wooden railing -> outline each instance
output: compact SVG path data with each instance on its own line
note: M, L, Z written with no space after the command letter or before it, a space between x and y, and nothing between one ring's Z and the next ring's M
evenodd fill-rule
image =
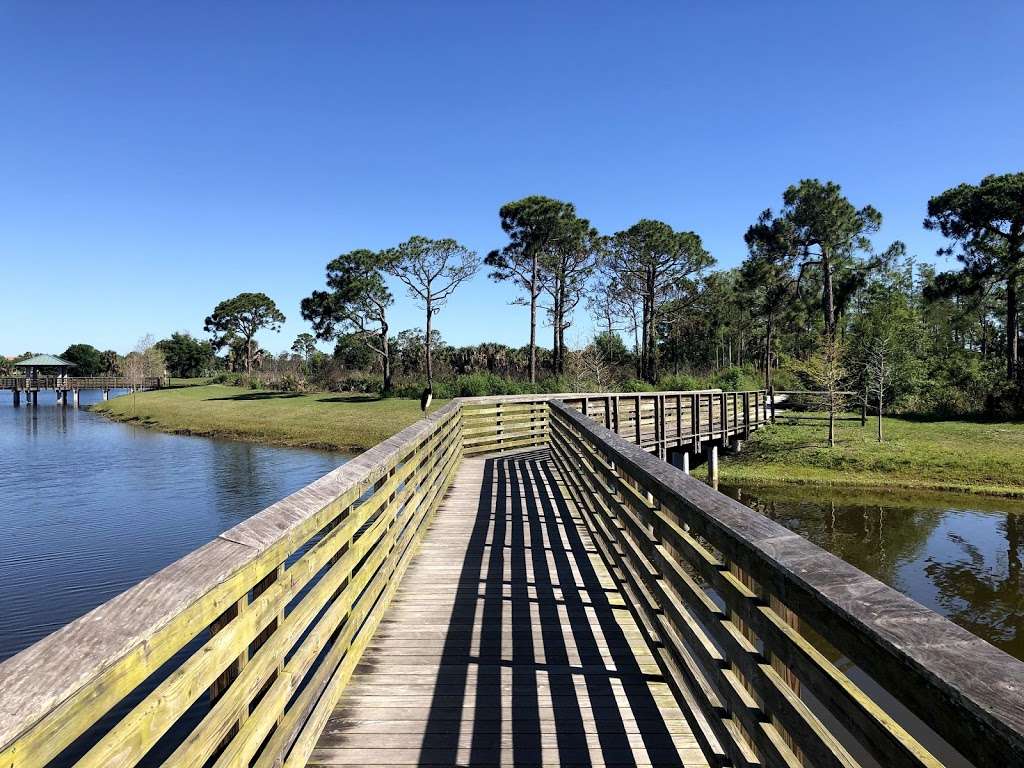
M663 458L668 449L680 447L698 451L703 443L748 437L751 431L769 422L766 391L723 392L717 390L640 393L573 393L469 398L462 400L466 451L467 455L546 445L548 433L548 401L559 401L601 423L622 437Z
M879 702L890 697L903 704L941 738L977 766L1024 765L1024 664L772 521L687 476L562 403L552 402L548 419L551 451L598 547L624 588L641 625L647 627L661 667L680 702L700 720L696 733L713 762L738 766L852 766L862 764L857 756L872 755L881 766L937 766L941 762ZM868 675L888 696L871 696L834 664L807 635L808 628Z
M63 390L86 389L127 389L134 386L145 389L157 389L164 386L166 380L162 377L145 377L141 379L130 379L126 377L110 376L84 377L67 376L63 377L53 376L39 376L37 377L0 377L0 389L16 389L20 390L45 389L59 389Z
M84 766L131 766L142 760L167 766L238 765L304 765L330 712L380 620L422 534L450 482L462 452L460 404L452 403L252 518L0 665L0 766L41 766L58 756ZM177 723L192 719L182 738L162 739Z
M978 766L1024 765L1024 664L657 458L667 448L741 437L766 419L764 393L673 393L556 395L456 400L0 665L0 768L74 762L86 766L303 765L385 610L463 455L548 446L599 550L621 583L681 706L696 720L695 730L713 765L858 766L864 753L886 766L938 766L915 729L829 659L818 634Z

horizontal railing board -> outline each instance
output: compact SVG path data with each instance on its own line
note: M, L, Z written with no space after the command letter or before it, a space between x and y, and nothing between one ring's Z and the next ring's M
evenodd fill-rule
M980 765L1024 762L1024 664L960 627L823 550L802 537L655 458L572 409L555 402L551 406L589 437L611 461L654 493L664 505L679 512L690 525L754 577L899 698L952 745Z
M344 496L354 501L412 451L416 442L449 417L458 419L458 404L449 404L345 464L217 537L216 539L0 664L0 744L5 751L23 734L49 716L58 730L40 737L40 741L50 742L45 751L53 755L69 741L57 735L71 722L94 721L158 666L152 647L155 635L214 590L226 590L233 576L256 563L271 547L280 546L291 534ZM90 702L93 712L79 711L62 715L61 705L68 701L70 710L76 693L140 650L149 656L149 664L117 685L100 686ZM257 579L249 577L217 603L210 621L243 596ZM200 622L186 633L190 638L205 628ZM170 649L167 658L181 646L180 641Z

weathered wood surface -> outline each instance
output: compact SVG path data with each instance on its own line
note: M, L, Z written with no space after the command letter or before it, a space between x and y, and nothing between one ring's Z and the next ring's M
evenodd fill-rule
M0 767L45 765L141 684L153 689L101 733L92 734L80 749L82 765L137 765L160 739L206 690L215 686L219 698L168 759L167 765L201 765L232 736L217 765L249 762L273 727L275 754L301 764L318 732L317 717L325 718L384 610L424 526L438 503L461 456L459 405L450 404L254 517L0 665ZM196 640L202 641L208 627L211 635L192 655L179 659L168 677L150 682L165 663ZM298 697L291 696L312 669L313 678Z
M636 624L562 488L561 480L546 451L534 451L495 458L465 460L393 602L310 757L310 766L630 765L699 766L707 763L647 646L643 629Z
M936 733L978 766L1024 765L1024 664L778 524L667 465L563 404L551 403L551 449L610 558L633 588L632 605L647 611L670 657L663 660L679 667L679 680L702 696L711 730L735 764L744 764L744 744L755 743L760 759L770 765L793 765L784 736L794 738L815 764L851 765L853 760L829 730L766 661L765 652L777 659L882 765L937 765L937 761L880 707L766 604L772 596L926 722ZM757 593L731 571L736 567L760 585ZM768 720L784 722L788 733L771 733ZM757 636L763 648L744 637L746 630ZM692 572L704 579L707 585L693 581ZM738 725L742 738L731 735Z
M481 455L546 445L548 437L548 402L561 402L609 428L625 439L665 459L668 449L677 448L692 451L703 451L710 442L724 443L736 439L744 439L754 430L768 423L765 391L725 392L717 389L686 392L618 393L531 395L508 397L469 398L463 400L464 444L467 455Z

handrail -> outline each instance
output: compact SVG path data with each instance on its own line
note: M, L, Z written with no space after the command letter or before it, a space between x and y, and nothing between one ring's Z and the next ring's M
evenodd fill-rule
M662 668L677 694L698 708L708 727L698 732L706 751L738 765L795 765L803 753L813 765L856 766L848 750L851 739L886 766L934 766L940 763L884 709L814 647L792 624L805 623L861 668L962 754L980 766L1024 765L1024 664L776 523L677 470L562 403L551 402L549 419L552 453L606 561L626 587L633 607L655 631ZM830 732L819 716L825 708L850 733L846 737ZM805 688L814 698L799 695Z
M49 375L33 377L0 377L0 389L18 389L22 390L37 389L55 389L59 384L62 389L114 389L129 388L133 386L140 386L144 388L161 388L164 383L164 378L160 376L148 376L134 379L130 377L120 376L93 376L89 377L75 376L56 376Z
M135 765L209 690L212 702L198 724L168 757L163 765L199 766L215 755L217 765L268 765L280 758L285 766L302 765L389 601L417 543L445 491L461 457L460 404L451 403L229 531L0 665L0 766L43 766L88 732L79 766ZM89 728L124 699L113 723L101 734ZM174 657L174 668L162 678L157 672Z

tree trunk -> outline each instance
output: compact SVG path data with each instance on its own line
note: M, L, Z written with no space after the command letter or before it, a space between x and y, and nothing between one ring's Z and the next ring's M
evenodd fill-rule
M558 321L559 370L558 371L559 375L564 374L565 362L565 346L564 333L566 325L565 320L565 307L566 297L565 282L563 278L559 286Z
M392 387L392 379L391 364L387 325L383 325L381 332L381 341L383 377L383 392L385 396L391 393Z
M829 447L834 447L835 443L835 406L834 402L830 402L829 407L828 436L828 443Z
M830 339L834 339L836 327L833 281L829 256L827 251L823 249L822 253L823 287L823 311L827 334Z
M647 363L648 363L648 374L647 381L652 384L656 384L658 379L657 341L655 308L655 304L653 299L649 318Z
M1018 278L1016 272L1011 272L1007 280L1006 330L1007 334L1007 378L1013 382L1019 377L1019 335Z
M251 337L247 337L245 345L245 351L246 373L251 376L252 370L252 341Z
M764 357L765 385L765 390L771 390L772 386L771 365L771 351L773 328L773 319L770 314L767 318L766 327Z
M642 300L642 304L640 328L640 361L639 370L641 379L647 380L648 374L648 332L649 304L646 294Z
M426 364L426 368L428 389L432 389L432 347L431 343L433 310L432 301L428 298L426 304L426 337L425 342Z
M529 286L530 294L530 330L529 353L529 376L531 384L536 382L536 319L537 297L538 265L538 258L535 251L531 260L531 281Z
M552 329L553 335L552 366L555 377L561 374L560 324L560 316L561 312L560 305L558 280L556 276L556 283L552 292L553 301L552 312Z
M880 385L879 389L877 401L877 439L879 443L883 442L882 411L883 400L882 395L882 389Z

